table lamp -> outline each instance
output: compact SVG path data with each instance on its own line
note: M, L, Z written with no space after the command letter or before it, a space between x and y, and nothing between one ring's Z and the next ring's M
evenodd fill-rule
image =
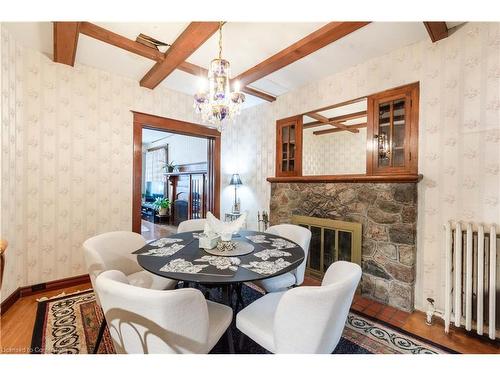
M234 185L235 191L235 196L234 200L233 213L239 213L240 209L240 205L237 199L237 189L239 185L242 185L242 182L240 178L239 174L233 174L230 181L230 185Z

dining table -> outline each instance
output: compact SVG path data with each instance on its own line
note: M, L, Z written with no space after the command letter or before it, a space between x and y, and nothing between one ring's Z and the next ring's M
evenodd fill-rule
M182 285L202 285L209 288L221 288L223 292L224 303L233 308L233 297L236 292L237 303L243 305L243 299L241 293L243 283L256 281L278 276L294 270L304 261L304 250L296 243L290 240L270 233L246 230L241 230L231 236L234 250L226 250L219 247L212 249L200 248L200 236L203 236L202 231L185 232L155 239L133 253L137 255L137 261L142 268L156 275L183 282Z

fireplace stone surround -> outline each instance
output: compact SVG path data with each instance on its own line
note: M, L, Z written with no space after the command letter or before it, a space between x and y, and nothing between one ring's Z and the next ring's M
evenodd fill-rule
M271 185L270 224L291 223L293 215L301 215L362 223L362 270L361 291L362 295L402 310L413 311L414 307L417 207L417 182L391 183L357 182L351 183L339 183L335 182L315 183L273 182Z

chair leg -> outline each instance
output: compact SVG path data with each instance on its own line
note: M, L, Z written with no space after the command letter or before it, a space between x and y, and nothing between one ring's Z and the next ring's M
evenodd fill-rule
M242 310L245 306L244 301L242 295L242 287L243 283L239 283L236 287L237 303L237 307L241 306Z
M226 335L228 343L228 348L229 354L235 354L234 344L232 332L232 325L231 325L227 328L226 333Z
M243 349L245 341L245 334L241 332L240 331L239 346L238 344L239 353L242 353L243 351Z
M106 320L104 316L100 326L97 339L93 350L93 354L97 354L98 352L99 347L102 340L103 335L106 327Z

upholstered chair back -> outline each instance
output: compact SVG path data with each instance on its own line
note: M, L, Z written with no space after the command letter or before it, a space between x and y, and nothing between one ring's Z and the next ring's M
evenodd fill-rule
M137 233L124 231L116 231L97 235L87 240L83 244L83 248L85 260L92 285L95 291L95 278L102 272L108 270L118 270L127 275L143 270L137 262L137 256L131 253L146 245L146 243L143 237ZM100 302L96 295L97 302Z
M180 233L194 231L204 230L205 222L206 224L206 219L190 219L192 220L188 220L181 222L178 226L177 233Z
M356 288L361 278L361 269L359 265L343 261L339 261L332 264L327 271L320 287L304 287L295 288L285 292L278 305L274 319L274 340L276 353L331 353L339 342L348 314Z
M301 246L305 254L304 261L292 272L296 278L296 285L299 285L303 283L307 261L311 236L311 231L308 229L301 226L290 224L280 224L278 225L272 226L267 229L266 232L283 237L292 241L296 243Z
M100 297L106 320L116 352L121 354L134 353L206 353L207 349L209 318L207 304L203 295L199 290L188 288L162 291L142 288L129 285L128 280L124 273L114 270L102 272L96 279L96 290Z
M5 254L8 246L8 242L6 240L0 239L0 287L2 286L3 278L5 267Z

